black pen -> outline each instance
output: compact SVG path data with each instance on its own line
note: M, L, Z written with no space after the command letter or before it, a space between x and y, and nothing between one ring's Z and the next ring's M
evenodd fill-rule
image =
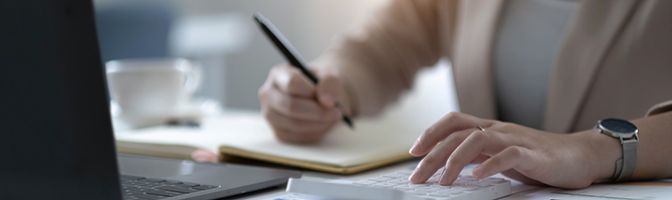
M254 19L258 25L259 25L263 32L272 42L277 48L282 53L292 66L297 68L313 83L317 85L319 80L313 73L308 70L302 59L298 53L293 47L269 20L259 13L254 13ZM354 125L351 119L347 115L343 114L342 119L350 128L354 128ZM339 105L337 101L336 105L340 107Z

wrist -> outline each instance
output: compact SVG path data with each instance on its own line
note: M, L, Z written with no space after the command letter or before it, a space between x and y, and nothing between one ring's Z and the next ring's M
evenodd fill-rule
M587 156L586 161L589 166L590 174L592 174L594 183L605 182L611 181L612 178L616 169L616 161L622 157L622 147L618 140L600 133L598 129L593 129L577 133L577 136L582 137L581 140L586 148L587 151L585 155Z

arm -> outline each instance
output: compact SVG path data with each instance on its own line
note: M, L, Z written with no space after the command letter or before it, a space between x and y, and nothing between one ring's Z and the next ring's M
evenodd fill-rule
M672 153L672 112L667 112L638 119L632 121L639 128L639 140L637 156L637 163L632 179L644 179L672 177L672 159L669 158ZM609 178L613 174L614 168L614 161L621 156L621 145L614 138L610 138L601 134L587 133L586 137L591 141L593 149L592 152L596 152L595 164L596 168L595 172L599 178Z
M510 123L483 119L460 113L450 113L431 127L419 139L410 152L413 156L425 156L409 179L415 183L423 182L443 166L444 170L439 183L446 185L451 184L463 168L470 163L480 163L473 171L474 176L481 178L500 173L529 184L542 184L565 188L583 188L597 182L602 182L611 178L615 169L615 161L621 157L621 146L617 140L599 133L593 129L571 134L554 134ZM640 128L637 165L631 180L672 177L672 160L668 158L672 153L672 112L666 112L632 121ZM481 127L485 130L480 130L474 127Z
M441 45L447 36L439 30L445 26L452 26L452 22L441 21L451 17L439 18L440 12L455 11L456 1L428 0L417 1L401 0L393 0L373 16L360 30L345 37L318 59L316 66L334 71L344 82L355 115L362 114L373 114L381 110L384 106L393 101L404 91L410 88L417 71L423 67L436 63L443 53Z
M445 34L452 31L445 31L452 27L452 23L445 23L455 6L456 0L393 0L370 20L358 33L349 35L313 64L313 69L321 80L317 85L313 84L297 70L287 65L279 65L272 68L266 81L259 89L259 96L263 113L278 139L291 143L314 143L320 141L339 121L342 115L373 114L382 109L385 105L394 100L405 90L410 88L416 73L420 68L435 63L443 53L441 46Z

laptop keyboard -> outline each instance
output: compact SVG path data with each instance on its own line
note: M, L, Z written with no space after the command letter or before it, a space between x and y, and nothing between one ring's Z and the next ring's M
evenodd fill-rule
M219 186L206 185L162 179L149 178L125 175L121 175L121 183L123 198L125 200L152 200L168 198L210 189L218 188Z

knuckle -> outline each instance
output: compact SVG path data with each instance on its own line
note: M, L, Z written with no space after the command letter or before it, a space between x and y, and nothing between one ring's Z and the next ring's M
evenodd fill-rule
M476 140L478 141L486 139L487 135L482 131L478 130L473 132L472 133L469 137L473 139L471 140Z
M273 88L273 83L272 78L269 77L258 89L258 96L260 96L260 97L265 94L269 93Z
M278 65L274 65L271 69L269 73L269 79L273 79L270 77L276 77L281 71L285 69L285 65L283 64L276 64Z
M440 123L454 123L462 121L461 119L462 119L464 114L459 112L452 111L443 116L445 117L443 117L440 121L442 122Z
M268 97L268 86L267 88L264 84L264 86L262 86L258 89L257 94L258 98L263 101L264 99L265 101Z
M286 63L281 63L274 65L272 68L272 70L277 70L277 71L289 69L291 67Z
M512 147L508 147L509 154L513 157L519 157L523 155L523 149L522 151L521 147L513 146Z
M263 86L261 87L257 90L257 95L260 99L264 99L262 98L265 97L265 90Z
M302 77L300 77L300 75L296 73L291 73L289 77L288 83L288 87L291 91L291 89L295 89L300 88L303 82Z
M500 130L506 132L506 130L512 130L514 129L516 125L511 123L505 122L499 122L501 123L497 123L494 127L495 128L498 130Z
M432 127L427 128L423 134L424 136L428 136L433 135L436 131L436 127L434 126L430 126Z
M461 113L452 111L450 112L445 115L445 119L448 120L453 120L459 117L460 114Z

